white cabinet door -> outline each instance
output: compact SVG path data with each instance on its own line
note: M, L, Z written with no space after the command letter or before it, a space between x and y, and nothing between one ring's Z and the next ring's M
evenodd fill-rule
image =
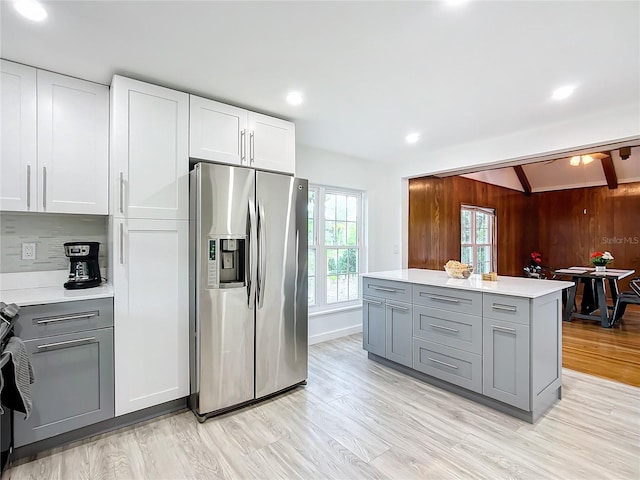
M49 72L38 70L37 75L38 100L37 104L38 120L38 211L65 213L108 214L108 182L109 168L108 164L109 114L109 90L107 86Z
M188 219L188 174L189 96L184 93L114 75L111 90L111 168L112 194L111 213L117 217L169 219Z
M246 156L246 145L247 111L243 109L192 95L190 95L190 140L189 153L190 157L200 159L235 165L244 165L248 163Z
M11 62L0 60L1 73L0 84L0 145L0 210L36 211L36 192L35 188L36 168L36 69Z
M187 396L189 392L189 344L188 340L189 322L188 287L188 220L129 220L115 219L112 230L114 250L114 281L115 289L114 304L115 412L117 416Z
M250 166L261 169L295 174L295 125L287 121L252 112L248 112L249 152Z

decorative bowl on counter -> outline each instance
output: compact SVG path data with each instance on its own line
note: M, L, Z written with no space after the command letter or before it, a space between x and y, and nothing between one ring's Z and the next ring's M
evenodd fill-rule
M473 266L462 263L454 260L450 260L445 264L444 268L446 272L451 278L464 279L469 278L473 271Z

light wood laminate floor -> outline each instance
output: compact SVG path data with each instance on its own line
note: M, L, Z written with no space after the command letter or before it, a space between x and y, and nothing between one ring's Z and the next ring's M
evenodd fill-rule
M640 389L564 369L563 399L533 426L411 378L368 360L359 334L310 347L309 385L275 399L199 424L189 410L170 415L42 454L36 460L11 467L2 479L104 479L331 478L344 479L377 478L441 478L620 479L640 479Z

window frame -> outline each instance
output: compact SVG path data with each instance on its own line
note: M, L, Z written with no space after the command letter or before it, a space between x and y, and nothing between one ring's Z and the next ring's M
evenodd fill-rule
M315 191L316 199L314 207L314 233L313 243L309 242L308 249L315 251L315 304L309 304L309 312L317 312L336 310L356 306L361 306L362 293L360 275L365 272L365 231L364 210L365 192L355 189L317 184L309 184L309 191ZM331 194L357 196L356 222L356 245L325 245L325 197L326 193ZM358 266L357 272L358 278L358 290L356 299L345 300L327 303L327 249L356 249Z
M489 267L489 272L497 272L497 217L495 209L491 208L475 206L466 204L460 204L460 255L462 261L462 251L464 247L472 247L472 264L474 268L474 273L489 273L487 272L480 272L479 268L478 253L478 249L482 247L489 247L490 254ZM489 215L490 223L488 230L489 236L489 242L477 243L476 232L476 215L479 213ZM471 242L467 243L463 243L463 229L462 220L464 211L469 211L471 214L471 223L470 228L471 238Z

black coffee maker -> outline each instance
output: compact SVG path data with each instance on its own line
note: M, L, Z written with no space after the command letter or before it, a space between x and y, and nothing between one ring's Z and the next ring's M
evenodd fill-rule
M98 260L99 242L70 242L64 244L65 255L70 259L70 265L69 280L64 284L64 288L69 289L81 289L94 287L100 285L101 279Z

